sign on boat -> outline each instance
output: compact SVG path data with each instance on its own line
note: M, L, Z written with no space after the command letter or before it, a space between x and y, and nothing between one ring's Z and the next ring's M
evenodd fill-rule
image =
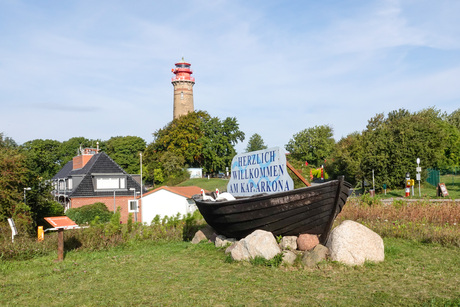
M277 193L294 189L294 184L292 179L289 175L286 168L287 163L285 153L283 149L279 147L273 147L273 148L245 153L234 156L231 165L231 178L227 186L227 191L235 196L249 196L262 193Z

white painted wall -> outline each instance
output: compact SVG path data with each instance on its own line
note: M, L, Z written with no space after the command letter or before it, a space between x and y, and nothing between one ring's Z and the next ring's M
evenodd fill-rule
M202 178L202 168L189 168L186 170L190 173L190 177L191 179L196 178Z
M172 217L179 213L183 215L194 212L197 208L193 200L189 200L185 197L171 192L163 189L162 189L143 197L142 202L141 208L142 212L142 222L145 223L150 224L156 215L160 215L160 219L166 216Z

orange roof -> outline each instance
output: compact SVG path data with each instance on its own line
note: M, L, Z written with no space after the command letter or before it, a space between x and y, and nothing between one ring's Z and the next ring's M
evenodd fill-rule
M193 195L197 194L201 194L201 188L197 186L177 187L162 186L162 187L157 188L142 195L144 197L151 194L163 189L176 194L183 196L187 198L191 198ZM209 192L207 191L205 190L205 192Z

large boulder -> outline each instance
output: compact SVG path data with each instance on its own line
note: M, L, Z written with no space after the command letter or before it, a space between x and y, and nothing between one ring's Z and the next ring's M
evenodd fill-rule
M380 262L384 260L384 246L382 238L378 234L361 224L347 219L334 229L331 232L326 245L329 248L331 260L338 261L350 265L362 265L365 261Z
M283 253L282 261L287 264L292 265L293 265L297 257L297 254L291 250L285 250L281 253Z
M213 228L208 225L205 226L205 227L199 230L195 233L194 237L191 242L193 244L197 244L201 242L201 241L214 242L217 235L216 234Z
M222 247L226 247L229 245L231 245L236 242L236 239L232 238L226 238L225 236L221 235L217 235L215 239L215 246L219 248Z
M248 261L252 258L248 251L245 247L243 243L241 243L241 240L236 242L226 249L226 253L229 252L233 260L237 261L241 261L245 260Z
M202 241L208 241L208 239L204 233L200 230L198 230L195 234L191 242L193 244L197 244L201 242Z
M297 239L297 248L302 251L306 251L311 250L317 245L319 244L319 240L317 235L307 234L300 234Z
M265 259L269 260L278 254L281 253L281 249L277 243L275 238L272 233L267 231L261 230L257 230L252 233L239 241L235 243L230 252L233 259L238 261L243 260L248 260L253 259L256 257L261 257Z
M318 244L310 251L306 251L303 257L302 258L302 263L304 266L312 268L316 266L317 264L318 263L327 259L328 252L329 252L328 248L320 244Z
M295 236L283 236L281 240L279 245L281 249L286 250L296 250L297 248L297 237Z

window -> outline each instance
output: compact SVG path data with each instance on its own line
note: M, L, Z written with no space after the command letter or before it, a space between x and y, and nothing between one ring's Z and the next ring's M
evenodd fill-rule
M129 212L137 212L138 206L138 201L136 200L130 200L128 201L129 207Z
M181 96L180 99L183 100L184 98L184 94L185 93L181 92Z
M69 178L67 182L67 188L68 190L72 190L73 186L72 178Z
M108 190L121 189L125 189L126 187L126 178L124 177L99 177L97 178L96 179L96 189L100 190L103 189Z

